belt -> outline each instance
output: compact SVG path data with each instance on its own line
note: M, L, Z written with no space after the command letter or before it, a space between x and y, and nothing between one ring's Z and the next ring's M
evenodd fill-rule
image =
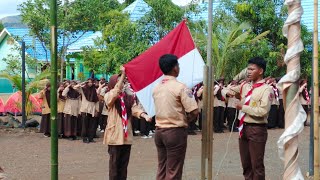
M244 125L247 126L256 126L265 127L268 125L264 123L263 124L253 123L248 123L244 122Z

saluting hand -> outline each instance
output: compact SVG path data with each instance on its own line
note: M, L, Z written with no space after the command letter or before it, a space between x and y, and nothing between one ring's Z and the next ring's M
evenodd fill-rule
M125 67L124 66L120 66L120 71L123 73L125 73Z

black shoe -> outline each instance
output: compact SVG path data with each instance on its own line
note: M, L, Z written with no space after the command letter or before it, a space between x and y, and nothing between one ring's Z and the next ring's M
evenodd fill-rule
M190 131L189 130L188 135L196 135L198 134L194 131Z
M218 130L213 132L217 133L224 133L224 131L222 130Z
M77 137L76 136L72 136L68 138L69 140L74 141L72 140L77 140Z
M89 141L90 143L89 138L83 138L83 143L89 143Z
M95 143L95 141L93 139L89 139L89 142Z
M52 135L48 134L44 134L44 137L50 137Z

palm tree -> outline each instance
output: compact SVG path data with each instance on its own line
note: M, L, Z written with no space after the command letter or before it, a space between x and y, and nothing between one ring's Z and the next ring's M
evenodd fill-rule
M43 72L37 75L36 76L35 78L30 80L31 81L26 81L26 89L25 87L26 95L26 117L30 116L35 108L34 109L34 105L32 102L29 97L30 97L31 94L36 92L41 89L43 89L48 80L47 78L50 77L50 72L48 71L43 71ZM22 92L22 77L19 75L13 75L5 72L1 72L3 73L0 73L0 78L4 78L9 80L15 87L18 91L18 92ZM22 107L22 103L18 102L17 106L20 107Z
M215 66L215 74L216 78L220 77L224 77L227 75L229 78L235 75L235 72L239 71L239 66L237 65L242 65L246 63L246 59L241 57L243 53L248 47L248 45L251 45L261 39L265 37L270 31L266 31L258 35L257 36L251 33L251 26L245 22L240 24L234 23L230 24L229 28L217 30L217 32L214 32L212 37L213 55L213 63Z

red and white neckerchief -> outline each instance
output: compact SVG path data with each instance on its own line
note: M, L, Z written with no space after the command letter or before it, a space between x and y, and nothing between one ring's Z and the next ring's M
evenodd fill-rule
M257 83L253 85L250 91L249 91L245 97L245 101L244 105L249 105L250 103L251 98L253 90L256 88L260 87L261 86L265 84L263 83ZM240 138L242 137L243 133L243 127L244 121L246 114L244 112L240 111L240 117L239 115L240 119L239 117L240 120L238 130L239 128L239 134Z
M304 91L306 98L306 99L309 105L310 99L309 94L307 90L307 88L305 88Z
M272 85L271 85L274 92L275 97L277 101L278 102L279 102L279 98L278 89Z
M128 82L128 88L133 94L134 100L136 98L136 94L131 86L130 82L129 84Z
M198 85L196 85L193 90L193 94L195 97L195 95L197 91Z
M122 113L122 122L124 133L124 137L127 138L128 136L128 119L127 115L126 108L124 101L124 97L125 93L123 91L121 94L120 92L119 98L120 98Z

